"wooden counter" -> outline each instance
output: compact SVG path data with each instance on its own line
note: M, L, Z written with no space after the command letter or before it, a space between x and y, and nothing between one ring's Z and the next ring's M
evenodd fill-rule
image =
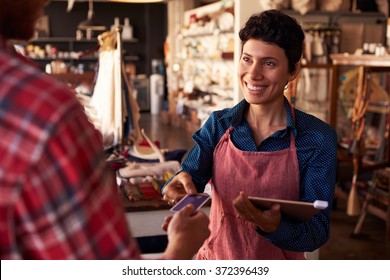
M147 200L133 201L129 201L125 195L124 195L123 191L119 189L119 194L123 203L125 210L127 219L131 229L133 237L148 237L166 235L166 232L161 229L161 226L164 221L165 217L174 214L168 209L172 208L165 201ZM207 214L209 214L210 208L210 204L208 204L201 209Z
M167 202L163 201L164 200L159 201L155 200L148 200L130 201L125 195L122 190L119 189L119 194L123 203L126 212L133 212L146 211L163 210L170 209L170 207Z
M164 221L165 217L172 214L169 210L170 206L164 201L151 200L147 200L131 201L127 198L121 189L118 189L119 195L125 209L126 214L126 218L130 227L132 234L132 236L136 238L141 237L148 237L166 235L166 232L161 229L161 226Z

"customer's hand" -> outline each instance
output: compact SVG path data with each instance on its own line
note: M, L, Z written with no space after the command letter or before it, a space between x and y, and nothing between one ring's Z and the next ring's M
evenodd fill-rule
M197 192L195 185L194 186L191 176L187 173L185 172L181 172L175 176L172 180L164 189L163 196L163 200L167 201L169 205L173 205L175 204L182 198L187 194L196 194Z
M193 205L188 205L178 212L177 212L172 216L166 218L162 228L167 231L168 237L168 245L165 254L167 258L184 259L192 259L202 245L205 239L209 236L210 232L208 227L209 223L209 219L205 213L201 211L194 212L195 209Z
M248 199L247 195L240 191L240 195L233 200L233 205L238 215L243 219L253 223L257 226L263 231L269 233L276 231L280 223L281 218L280 205L275 203L270 209L266 210L260 210Z

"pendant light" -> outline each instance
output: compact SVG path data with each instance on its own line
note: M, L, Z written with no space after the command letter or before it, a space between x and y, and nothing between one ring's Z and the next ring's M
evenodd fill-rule
M93 14L94 16L93 7L93 0L89 0L89 6L87 19L79 23L78 28L78 29L83 30L92 30L103 31L107 29L106 26L97 23L94 20Z
M110 2L114 2L131 3L151 3L164 2L164 0L107 0Z

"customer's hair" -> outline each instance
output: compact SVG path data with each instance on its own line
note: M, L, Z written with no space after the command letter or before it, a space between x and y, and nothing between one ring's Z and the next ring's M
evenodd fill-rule
M301 27L295 19L277 10L267 10L261 13L252 15L248 20L243 28L240 30L239 35L243 47L246 42L250 39L255 39L263 41L267 43L275 44L284 50L288 59L290 73L295 70L295 65L301 58L303 50L304 33Z

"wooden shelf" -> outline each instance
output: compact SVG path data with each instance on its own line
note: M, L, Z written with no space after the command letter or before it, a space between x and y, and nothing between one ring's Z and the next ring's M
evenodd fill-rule
M94 63L98 61L99 57L98 58L99 44L98 39L94 38L90 39L85 39L85 38L78 40L73 37L44 37L40 38L35 38L28 43L30 44L36 45L43 49L45 44L51 44L58 49L58 54L62 53L67 53L67 55L52 57L47 56L45 57L28 57L36 62L40 66L43 71L46 63L56 60L64 61L71 66L76 66L80 63ZM123 60L126 62L139 62L141 57L130 52L128 53L124 53ZM125 44L132 44L140 42L135 38L121 41ZM125 52L127 52L129 48L123 48ZM87 70L92 70L90 66L89 67Z
M29 59L31 59L35 61L45 61L49 62L54 60L73 61L97 61L98 59L98 57L92 56L79 56L81 57L76 58L78 57L70 58L72 57L63 58L65 57L51 57L37 58L29 57ZM124 61L138 61L139 59L139 57L138 56L134 56L126 55L123 57Z
M98 41L96 38L90 39L85 39L85 38L78 40L76 38L72 37L42 37L40 38L36 38L31 40L30 42L33 43L50 43L59 42L72 43L70 42L79 43L98 43ZM139 41L138 39L134 38L132 39L130 39L122 40L123 43L138 43Z
M84 74L67 73L57 74L49 74L53 77L59 81L65 84L69 85L73 88L74 88L78 85L84 82L91 85L93 83L95 76L95 72L89 71L87 72L82 73Z
M330 56L332 60L334 65L355 66L372 67L376 68L377 67L390 67L390 55L379 56L373 55L364 55L342 54L331 54Z
M184 39L187 38L206 37L207 36L215 36L219 34L234 34L234 30L219 30L217 29L211 32L207 32L191 33L184 34L183 37Z

